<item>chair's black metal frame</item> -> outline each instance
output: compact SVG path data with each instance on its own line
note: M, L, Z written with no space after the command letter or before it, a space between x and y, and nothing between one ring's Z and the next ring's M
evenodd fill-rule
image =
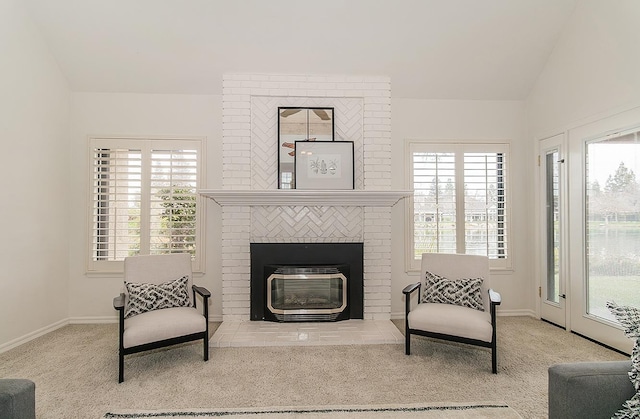
M193 307L196 308L196 293L202 297L203 309L203 314L206 322L205 331L163 340L127 348L124 348L123 336L124 332L124 324L125 320L124 315L125 295L122 293L113 299L113 306L119 313L119 383L124 382L124 356L131 354L173 345L181 343L203 339L204 345L204 361L208 361L209 355L209 329L208 300L211 295L207 288L192 285L193 297Z
M405 296L406 307L405 320L405 351L406 355L410 355L411 335L417 335L483 347L490 348L492 353L492 373L497 374L497 350L496 327L496 307L501 304L500 296L492 290L488 290L490 302L490 310L492 329L492 340L489 342L452 335L437 333L409 328L408 318L411 307L411 294L417 290L420 297L421 282L407 285L402 291ZM421 303L420 298L418 298L418 304Z

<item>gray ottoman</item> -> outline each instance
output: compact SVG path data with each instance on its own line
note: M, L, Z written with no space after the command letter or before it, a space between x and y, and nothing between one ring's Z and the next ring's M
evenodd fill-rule
M0 379L0 419L35 419L35 383L29 380L23 379Z

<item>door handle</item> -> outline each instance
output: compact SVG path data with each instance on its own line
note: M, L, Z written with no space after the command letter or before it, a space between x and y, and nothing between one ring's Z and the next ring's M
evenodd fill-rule
M566 294L559 294L559 298L560 297L564 299L566 299Z

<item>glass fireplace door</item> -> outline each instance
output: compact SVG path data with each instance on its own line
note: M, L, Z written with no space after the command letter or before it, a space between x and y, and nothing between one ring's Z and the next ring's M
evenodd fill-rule
M283 267L278 269L267 278L267 309L281 321L332 320L347 307L347 278L336 268Z

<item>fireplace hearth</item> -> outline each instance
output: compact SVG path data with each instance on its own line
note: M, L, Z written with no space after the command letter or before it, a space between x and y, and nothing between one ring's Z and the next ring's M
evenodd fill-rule
M251 298L250 319L283 322L334 321L363 318L363 243L251 243L251 252Z

